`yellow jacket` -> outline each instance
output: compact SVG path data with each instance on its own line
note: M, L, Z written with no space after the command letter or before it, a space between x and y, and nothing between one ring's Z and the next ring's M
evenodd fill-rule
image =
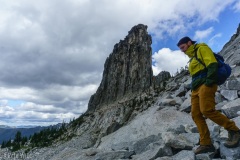
M217 80L217 72L218 64L216 59L211 49L204 43L200 43L198 44L192 45L189 47L185 53L190 58L189 69L190 75L191 75L193 79L192 84L192 88L193 90L198 88L200 85L204 84L208 86L211 86L212 84L216 84ZM195 57L195 52L197 52L197 57L199 60L205 64L205 66L198 61ZM198 75L202 74L204 73L207 75L204 77L202 77Z

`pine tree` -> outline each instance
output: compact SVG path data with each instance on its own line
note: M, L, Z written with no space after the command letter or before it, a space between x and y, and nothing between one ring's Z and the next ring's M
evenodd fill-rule
M20 130L19 132L18 130L15 136L14 142L20 144L20 143L22 139Z
M7 142L3 141L1 147L1 148L5 148L6 146L5 142L6 143Z

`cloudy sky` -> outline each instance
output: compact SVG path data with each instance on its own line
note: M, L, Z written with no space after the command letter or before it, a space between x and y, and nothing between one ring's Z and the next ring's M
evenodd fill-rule
M94 94L101 81L104 63L106 59L113 49L113 46L126 36L132 27L140 23L147 25L149 34L151 34L153 39L153 70L155 75L164 70L169 71L172 75L179 69L187 64L188 59L184 54L180 52L176 46L177 41L186 34L199 42L207 42L216 53L221 50L223 46L236 31L240 21L240 0L227 0L223 1L219 0L174 0L169 1L161 0L39 0L0 0L0 96L0 125L20 126L21 125L48 125L76 118L87 109L87 105L91 95Z

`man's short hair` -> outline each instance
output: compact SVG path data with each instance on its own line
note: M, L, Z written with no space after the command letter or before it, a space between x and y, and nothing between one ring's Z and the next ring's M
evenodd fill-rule
M190 41L191 41L193 45L194 43L195 45L196 41L192 41L189 37L186 36L186 37L181 38L177 44L177 46L181 46L179 45L187 43Z

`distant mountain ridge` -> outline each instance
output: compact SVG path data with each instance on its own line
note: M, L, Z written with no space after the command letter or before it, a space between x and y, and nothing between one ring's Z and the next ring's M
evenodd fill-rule
M0 125L0 128L16 128L14 127L13 127L5 125Z
M30 137L28 136L35 134L33 133L37 133L44 129L51 127L57 127L61 126L61 123L59 123L59 124L47 126L18 126L14 127L5 125L0 125L0 143L1 145L3 141L8 141L10 139L14 139L15 136L18 131L20 131L22 135L22 137Z
M30 128L41 127L39 126L28 125L24 126L26 125L18 126L12 126L4 125L0 125L0 128ZM42 127L44 127L43 125Z

